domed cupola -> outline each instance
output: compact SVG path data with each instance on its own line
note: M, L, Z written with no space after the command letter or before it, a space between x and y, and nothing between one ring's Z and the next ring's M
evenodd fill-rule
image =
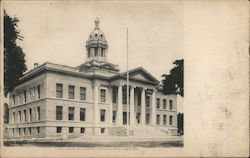
M108 48L108 44L105 37L104 33L100 30L99 25L100 22L98 18L96 18L95 21L95 26L94 30L90 33L88 41L86 43L86 62L88 62L92 60L101 61L106 61L107 51Z

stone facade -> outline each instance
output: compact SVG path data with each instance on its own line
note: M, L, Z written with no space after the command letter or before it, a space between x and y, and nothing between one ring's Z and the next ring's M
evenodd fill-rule
M87 135L128 135L127 129L136 131L136 127L147 126L161 130L171 134L176 134L177 128L177 108L176 95L164 95L158 87L159 81L156 79L142 67L137 68L129 71L129 85L127 86L126 73L120 73L117 65L109 63L106 58L108 46L104 34L99 28L99 21L97 18L95 30L91 34L89 40L86 45L87 53L87 57L86 62L81 65L76 67L72 67L50 63L47 62L37 67L26 73L14 90L10 95L9 118L10 122L7 126L8 133L8 137L14 139L57 139L72 138ZM126 96L127 92L126 88L129 87L129 103L128 105ZM101 42L100 46L98 42Z

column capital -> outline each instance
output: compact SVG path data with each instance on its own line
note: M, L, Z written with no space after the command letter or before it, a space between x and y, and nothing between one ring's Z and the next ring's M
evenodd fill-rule
M131 88L136 88L136 86L134 85L130 85Z

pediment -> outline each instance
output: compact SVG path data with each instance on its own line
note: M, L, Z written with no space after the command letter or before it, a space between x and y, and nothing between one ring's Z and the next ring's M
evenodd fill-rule
M130 70L129 73L129 78L132 79L138 80L141 81L143 81L157 83L158 85L159 81L155 78L148 72L144 69L144 68L140 67L133 70ZM122 76L126 76L126 72L122 74Z

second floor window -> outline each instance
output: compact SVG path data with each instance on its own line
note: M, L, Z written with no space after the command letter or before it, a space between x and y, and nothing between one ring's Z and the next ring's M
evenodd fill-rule
M105 89L101 89L101 102L105 102L106 100L106 90Z
M63 96L63 85L61 84L56 84L56 97L58 98L62 98Z
M24 122L27 122L26 110L24 110Z
M160 98L157 98L157 108L160 108Z
M37 92L38 98L39 100L41 96L40 85L37 86Z
M61 106L56 106L56 120L62 120L63 116L63 107Z
M27 100L27 93L28 92L24 91L24 101L26 104Z
M146 98L146 107L150 107L150 96L147 95Z
M166 99L163 99L163 109L166 109L167 104L166 103Z
M113 88L112 91L112 103L117 103L117 89Z
M40 115L41 117L40 112L40 107L37 107L37 120L40 120Z
M74 107L69 107L68 110L68 120L74 120Z
M70 85L68 86L69 92L69 99L74 99L75 90L75 86Z
M172 110L173 108L173 101L171 100L169 100L169 109Z
M17 104L16 103L16 99L14 94L13 96L13 105Z
M84 87L80 87L80 100L86 100L86 88Z
M29 109L29 120L32 121L32 109Z

